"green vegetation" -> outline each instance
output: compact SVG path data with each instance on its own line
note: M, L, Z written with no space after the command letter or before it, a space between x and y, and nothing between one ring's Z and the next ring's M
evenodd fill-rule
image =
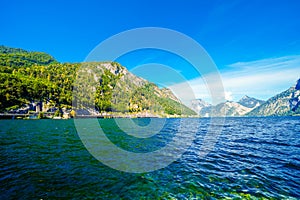
M20 49L0 46L0 112L4 112L17 109L25 106L33 102L42 102L50 107L58 108L54 116L62 116L61 109L72 109L72 99L79 100L77 107L84 109L94 105L97 111L101 112L116 112L129 113L148 112L155 113L161 116L166 114L173 115L196 115L193 111L171 98L154 84L148 82L133 75L118 63L112 62L70 63L59 63L51 56L45 53L35 52L30 52ZM73 93L73 88L74 88L81 92ZM75 116L76 112L74 110L71 116ZM93 82L96 76L99 80ZM82 89L86 89L89 91L80 91ZM83 86L90 84L87 88ZM42 114L38 117L45 117ZM92 69L92 73L88 72Z
M47 65L53 63L57 63L57 61L51 56L45 53L37 52L29 52L21 49L15 48L11 48L3 46L0 46L0 66L5 66L14 67L18 66L27 67L34 65Z
M77 64L51 64L47 66L41 66L35 65L30 67L14 66L15 67L7 66L0 66L0 110L2 111L11 107L15 106L20 107L31 102L39 101L46 102L52 102L53 106L63 106L70 107L72 100L72 85L76 68L77 68Z
M97 110L104 111L112 111L112 105L113 107L111 100L112 100L113 90L115 88L116 84L119 79L121 75L120 74L116 75L115 75L107 69L105 69L103 74L101 75L99 83L100 83L99 86L97 86L95 97L95 105Z
M42 112L38 113L38 114L37 118L40 119L45 119L47 117L45 117L43 112Z

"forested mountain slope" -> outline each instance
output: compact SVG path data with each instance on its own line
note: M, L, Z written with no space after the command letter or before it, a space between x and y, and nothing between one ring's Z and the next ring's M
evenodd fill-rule
M0 111L3 112L19 108L32 102L43 102L50 106L61 108L72 109L72 99L78 100L79 107L83 109L90 104L93 103L97 112L143 112L147 111L161 115L195 115L195 112L185 106L167 89L160 89L156 85L136 76L128 71L126 68L115 62L70 63L60 63L51 56L45 53L35 52L30 52L20 49L0 46ZM96 81L92 92L87 96L79 93L73 92L74 87L78 88L82 87L77 80L79 76L78 72L87 74L88 69L94 69L89 75Z

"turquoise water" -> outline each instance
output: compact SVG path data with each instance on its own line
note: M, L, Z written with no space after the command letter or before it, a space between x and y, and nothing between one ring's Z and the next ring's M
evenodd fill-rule
M188 149L177 161L162 169L147 173L128 173L111 169L97 160L86 150L77 133L73 120L0 120L0 127L0 191L0 199L145 199L212 199L233 198L242 199L246 198L253 199L265 198L270 199L300 199L300 117L275 117L273 118L227 118L219 138L212 151L204 157L199 157L200 148L210 123L210 119L191 119L180 131L187 132L197 130L196 138ZM147 139L138 139L127 135L118 128L112 119L101 119L99 122L110 140L117 146L128 151L143 153L156 150L163 147L173 139L179 119L167 119L164 127L160 134ZM137 124L145 126L149 123L149 119L135 119ZM199 125L198 129L195 128L195 123Z

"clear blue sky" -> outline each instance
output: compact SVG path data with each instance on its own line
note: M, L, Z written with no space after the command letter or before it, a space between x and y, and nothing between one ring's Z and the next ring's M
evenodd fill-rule
M141 27L161 27L173 29L183 33L193 38L203 46L214 60L221 72L230 77L230 73L235 70L245 74L247 70L254 71L256 67L263 71L261 64L268 65L278 65L278 59L292 59L293 66L277 66L277 70L295 69L300 53L300 1L295 0L279 1L245 0L211 1L191 0L187 1L179 0L174 1L164 0L148 0L104 1L100 0L94 1L60 1L56 0L32 1L1 0L0 6L0 17L1 21L0 32L0 43L7 46L23 48L27 50L47 52L55 57L60 62L78 62L83 61L90 51L102 41L115 34L129 29ZM184 74L189 79L197 78L188 69ZM297 80L287 80L283 88ZM134 67L135 63L126 62L128 68ZM257 97L268 98L258 94L252 94ZM270 88L270 95L276 91ZM234 93L236 89L231 89ZM172 66L176 68L181 66Z

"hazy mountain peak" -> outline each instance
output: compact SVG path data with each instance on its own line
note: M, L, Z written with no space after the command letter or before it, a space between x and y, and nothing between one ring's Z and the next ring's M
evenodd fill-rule
M250 97L246 95L242 97L238 102L239 104L244 106L248 108L255 108L259 106L265 102L262 100L257 99L252 97Z
M238 102L232 101L228 101L228 100L224 102L214 106L208 103L201 99L198 99L192 100L191 105L192 103L192 109L194 110L202 116L242 116L251 111L255 108L259 106L264 103L264 101L256 99L252 97L245 95Z
M211 106L211 104L199 98L200 99L195 99L191 101L191 108L198 113L200 113L203 108L206 108Z
M245 95L238 101L245 100L250 98L252 97L247 96L249 95Z

